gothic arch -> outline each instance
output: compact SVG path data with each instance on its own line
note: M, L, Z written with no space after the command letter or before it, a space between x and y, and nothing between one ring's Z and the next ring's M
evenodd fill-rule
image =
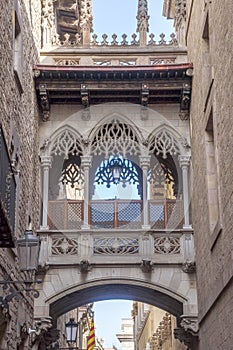
M42 147L42 152L49 156L60 155L64 155L64 158L66 158L70 152L72 154L76 152L82 155L83 155L83 151L82 136L75 129L68 125L64 125L56 130L49 138L45 140L44 145L44 147Z
M136 125L131 119L121 112L120 112L116 111L118 112L113 112L109 113L102 118L97 124L96 126L92 128L91 132L89 134L89 139L92 140L96 132L103 124L107 124L111 122L111 121L115 119L119 120L119 122L121 122L131 126L134 130L137 135L138 138L141 142L142 138L142 134L140 130ZM131 104L125 102L126 108ZM114 106L114 108L118 108L117 103L115 103ZM138 108L138 106L133 105L134 108ZM120 103L121 106L124 103Z
M187 141L184 136L179 133L173 128L169 125L165 124L162 124L151 133L148 137L146 143L150 154L154 153L157 155L161 154L163 158L166 158L168 153L172 156L177 156L182 155L187 153L186 149Z
M91 144L91 153L95 155L99 155L103 154L107 157L117 153L121 153L124 158L126 153L134 155L141 155L141 150L142 136L139 130L133 122L126 117L120 113L111 113L111 114L103 118L93 129L90 133L89 139Z

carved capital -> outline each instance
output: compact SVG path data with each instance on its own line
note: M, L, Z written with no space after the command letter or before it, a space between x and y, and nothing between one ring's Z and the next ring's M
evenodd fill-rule
M41 166L44 168L50 168L52 163L52 157L50 156L41 156Z
M181 155L178 157L181 168L185 167L189 167L190 163L191 157L190 155Z
M147 155L143 156L138 157L140 158L140 165L143 170L148 170L148 169L150 165L151 156Z
M85 171L85 169L89 169L91 167L92 161L92 156L81 156L81 166Z

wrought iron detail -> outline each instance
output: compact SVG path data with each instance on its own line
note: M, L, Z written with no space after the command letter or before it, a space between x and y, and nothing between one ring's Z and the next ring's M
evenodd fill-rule
M110 237L108 238L95 238L94 240L94 244L93 251L94 249L94 254L105 255L118 255L137 254L139 251L139 242L138 238L124 238L114 237Z
M148 175L148 180L151 184L152 190L154 196L159 195L163 195L164 197L165 184L174 184L174 178L171 170L164 164L157 161L149 170Z
M19 280L12 280L8 274L3 275L4 280L0 282L0 284L3 285L3 290L4 290L9 293L9 294L0 297L0 306L5 309L9 309L9 302L14 298L19 299L20 295L22 292L26 292L26 295L29 296L32 291L34 299L39 297L39 291L34 288L32 288L32 285L36 283L42 283L42 279L31 280L33 279ZM12 287L17 285L21 285L22 286L20 289Z
M64 237L60 237L62 238L54 238L52 239L52 243L51 254L56 256L61 255L77 255L78 253L78 242L77 240Z
M84 184L84 175L83 171L80 166L81 160L79 156L73 155L75 156L70 156L69 158L64 160L64 161L61 180L62 184L70 184L73 189L76 185L80 185L80 186Z
M154 241L154 253L161 254L180 254L180 250L181 248L180 243L180 239L175 237L169 237L165 236L163 237L155 238Z
M95 182L99 184L106 184L106 187L109 188L111 187L111 184L117 184L121 183L124 188L126 187L127 183L130 184L139 184L139 177L138 172L135 166L130 160L126 159L122 159L122 157L115 155L115 156L103 161L97 170L95 177ZM114 178L113 173L113 167L117 165L121 170L120 171L120 175L118 179Z

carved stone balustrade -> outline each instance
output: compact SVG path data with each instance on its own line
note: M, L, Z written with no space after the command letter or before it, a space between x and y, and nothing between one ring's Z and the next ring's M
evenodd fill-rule
M38 232L42 239L40 258L40 264L43 266L57 264L63 264L67 265L74 264L81 264L82 261L88 261L90 265L98 263L104 263L109 262L119 264L135 264L140 266L143 259L150 259L150 264L152 269L158 264L179 264L183 267L185 255L185 233L182 229L173 231L165 230L154 230L146 231L139 229L119 229L83 230L80 229L76 230L65 230L61 231L47 230Z

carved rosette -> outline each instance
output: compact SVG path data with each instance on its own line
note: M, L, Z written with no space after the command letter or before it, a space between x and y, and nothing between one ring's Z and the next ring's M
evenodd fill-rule
M64 237L59 237L61 238L53 238L52 240L52 244L51 253L53 256L64 255L77 255L78 253L78 244L77 240Z

